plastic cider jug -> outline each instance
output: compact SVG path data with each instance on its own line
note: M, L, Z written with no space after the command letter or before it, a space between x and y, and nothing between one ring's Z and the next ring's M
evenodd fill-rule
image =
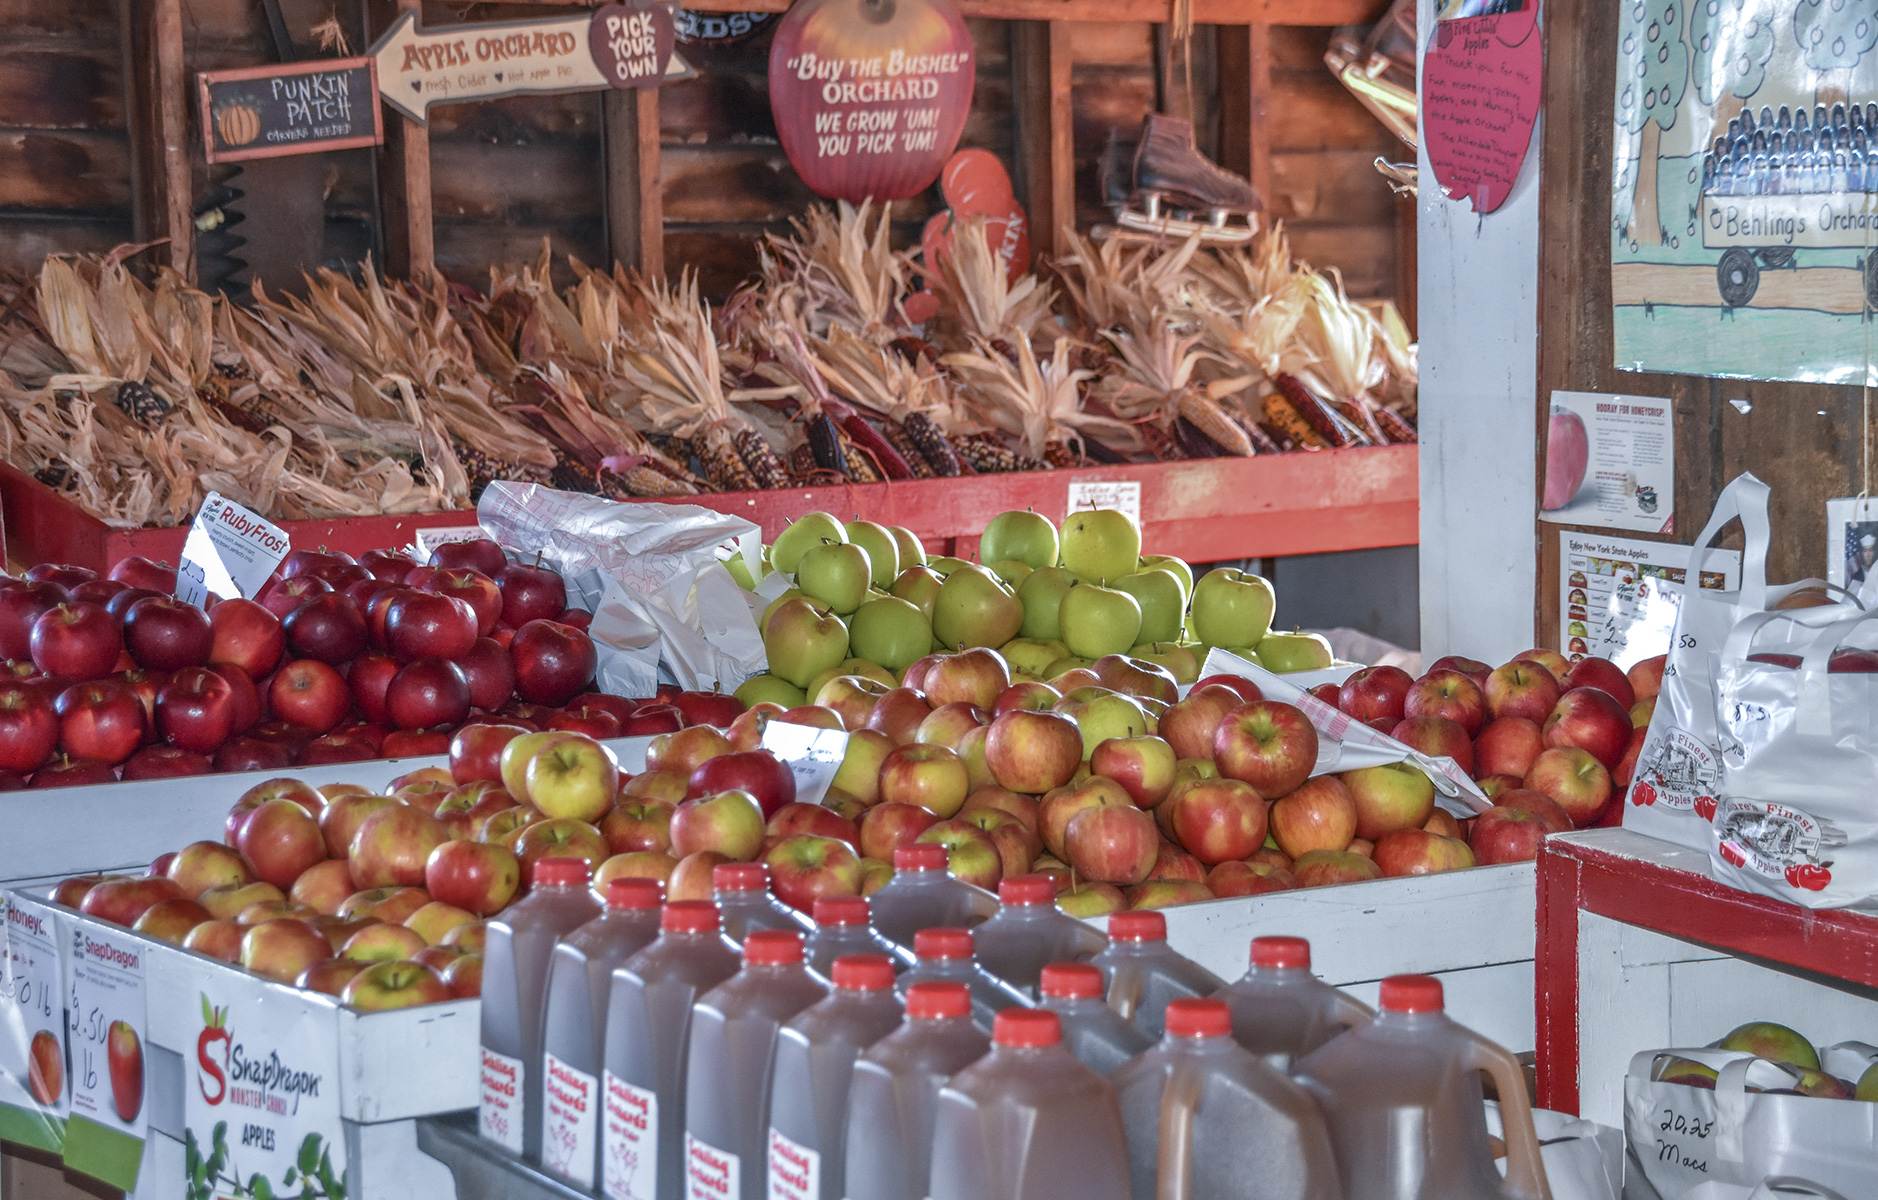
M1551 1200L1523 1076L1514 1056L1445 1016L1441 982L1429 976L1401 975L1381 981L1381 1010L1368 1022L1354 1027L1294 1064L1293 1075L1323 1109L1346 1200ZM1488 1139L1480 1072L1492 1077L1500 1097L1506 1152L1506 1176L1500 1178Z
M1114 912L1108 919L1108 946L1090 962L1102 973L1109 1005L1150 1039L1158 1039L1164 1030L1163 1013L1173 999L1210 996L1224 986L1224 981L1172 949L1167 942L1165 915L1153 909Z
M543 1088L541 1074L544 1001L551 957L559 939L599 915L601 906L588 887L589 868L585 859L549 858L536 861L530 873L530 893L488 923L481 1009L481 1047L479 1131L484 1141L533 1160L539 1158Z
M1336 1160L1322 1114L1310 1094L1232 1040L1230 1011L1217 999L1179 998L1168 1004L1164 1038L1108 1076L1117 1094L1127 1135L1134 1200L1341 1200Z
M694 1007L687 1070L684 1164L686 1200L765 1200L767 1188L769 1101L777 1038L781 1025L828 994L825 986L806 970L801 934L782 930L752 930L744 941L742 970L698 999Z
M902 1008L893 991L895 961L885 954L844 955L832 964L833 992L793 1017L779 1032L770 1100L768 1195L771 1200L845 1200L846 1130L849 1091L854 1064L861 1053L902 1023Z
M864 1052L854 1066L847 1113L845 1179L847 1200L925 1200L930 1193L931 1151L939 1091L951 1077L990 1051L989 1037L972 1023L970 991L963 982L918 982L905 989L905 1023Z
M591 1190L596 1181L600 1152L601 1081L605 1031L613 971L657 938L662 885L653 879L629 878L608 881L605 908L600 916L568 933L553 950L544 1002L542 1071L543 1087L541 1162L546 1171Z
M971 998L972 1020L987 1033L991 1030L996 1013L1014 1005L1029 1006L1030 998L1014 987L991 976L974 962L974 933L962 928L933 927L918 931L913 942L917 961L901 976L898 985L903 1001L912 985L923 982L955 982L965 985Z
M1005 878L999 885L1000 910L973 932L978 965L1035 999L1044 965L1055 962L1089 961L1105 947L1107 940L1102 934L1056 908L1054 883L1046 876L1033 874Z
M949 855L945 847L934 843L916 843L895 848L893 858L894 875L871 898L873 928L896 947L896 954L905 964L914 961L914 936L922 929L937 927L974 928L998 910L997 900L991 893L952 877L948 872Z
M870 902L861 896L819 897L814 902L812 913L815 927L807 939L805 952L810 970L825 982L832 982L832 965L842 957L861 954L894 956L894 948L869 926Z
M1323 1045L1347 1028L1364 1023L1373 1015L1368 1007L1318 979L1310 972L1310 943L1298 937L1269 936L1256 938L1251 942L1249 971L1240 979L1214 993L1232 1011L1234 1040L1278 1069L1288 1073L1294 1061Z
M709 900L666 903L660 915L660 936L613 973L604 1043L601 1191L610 1200L681 1200L685 1192L684 1156L685 1075L694 1002L702 995L736 974L741 963L737 949L720 935L718 908Z
M1056 963L1045 966L1040 983L1041 1007L1056 1013L1060 1019L1062 1044L1083 1064L1104 1075L1151 1047L1153 1040L1116 1012L1104 998L1102 974L1092 963Z
M760 929L775 929L806 934L812 927L808 919L772 895L769 888L769 869L764 863L721 863L713 868L712 879L714 898L719 908L722 934L740 946L749 931Z
M960 1072L940 1091L931 1160L930 1200L1125 1200L1130 1194L1126 1141L1115 1093L1109 1082L1076 1060L1062 1044L1059 1017L1049 1010L1012 1008L997 1015L991 1053Z

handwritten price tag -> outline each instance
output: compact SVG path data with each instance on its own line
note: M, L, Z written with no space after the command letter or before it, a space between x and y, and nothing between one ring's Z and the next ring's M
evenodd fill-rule
M797 802L821 803L846 753L848 734L843 731L795 724L772 720L765 725L760 744L788 765L795 779Z
M415 542L420 560L426 560L441 545L474 541L489 538L490 534L479 525L443 526L419 529L415 535Z
M283 529L237 503L211 492L203 503L187 535L178 572L175 598L191 604L205 606L208 596L251 598L262 588L289 551L289 537Z
M1106 509L1124 512L1138 527L1141 522L1141 506L1142 486L1139 481L1073 481L1068 484L1067 511L1072 512Z

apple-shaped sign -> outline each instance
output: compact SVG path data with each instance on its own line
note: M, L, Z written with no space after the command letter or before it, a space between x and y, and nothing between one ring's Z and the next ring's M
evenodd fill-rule
M676 35L673 3L656 0L642 0L638 3L608 4L594 11L589 34L589 47L594 61L611 86L618 88L656 88L663 80L673 52Z
M1519 11L1440 21L1425 54L1422 70L1421 116L1427 152L1437 181L1448 198L1471 200L1477 213L1492 213L1506 201L1527 155L1540 104L1543 51L1535 4Z
M963 19L948 0L799 0L776 28L769 64L770 105L784 150L806 186L830 199L890 201L912 197L932 184L956 146L970 108L975 71L972 41Z

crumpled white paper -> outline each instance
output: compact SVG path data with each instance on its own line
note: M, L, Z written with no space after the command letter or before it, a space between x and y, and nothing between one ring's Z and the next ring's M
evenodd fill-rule
M748 520L692 505L616 501L529 484L499 481L488 485L478 503L478 521L500 545L528 562L539 552L542 563L559 571L569 581L569 604L595 614L589 631L598 655L597 680L603 691L629 696L651 696L662 677L687 689L732 689L767 665L749 597L722 564L732 554L742 554L753 576L760 572L760 528Z

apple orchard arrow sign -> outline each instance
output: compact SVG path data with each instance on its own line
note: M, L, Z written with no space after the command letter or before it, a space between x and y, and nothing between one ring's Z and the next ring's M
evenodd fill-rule
M601 60L617 63L617 53L596 54L594 43L603 36L595 24L629 6L611 5L599 15L585 13L549 19L419 28L415 13L407 11L389 27L368 53L377 63L379 93L386 103L413 121L424 124L429 105L480 101L520 94L550 94L640 85L637 79L616 80L602 69ZM630 6L669 32L653 39L661 49L672 45L673 3ZM659 81L689 78L696 73L675 53L671 53Z

